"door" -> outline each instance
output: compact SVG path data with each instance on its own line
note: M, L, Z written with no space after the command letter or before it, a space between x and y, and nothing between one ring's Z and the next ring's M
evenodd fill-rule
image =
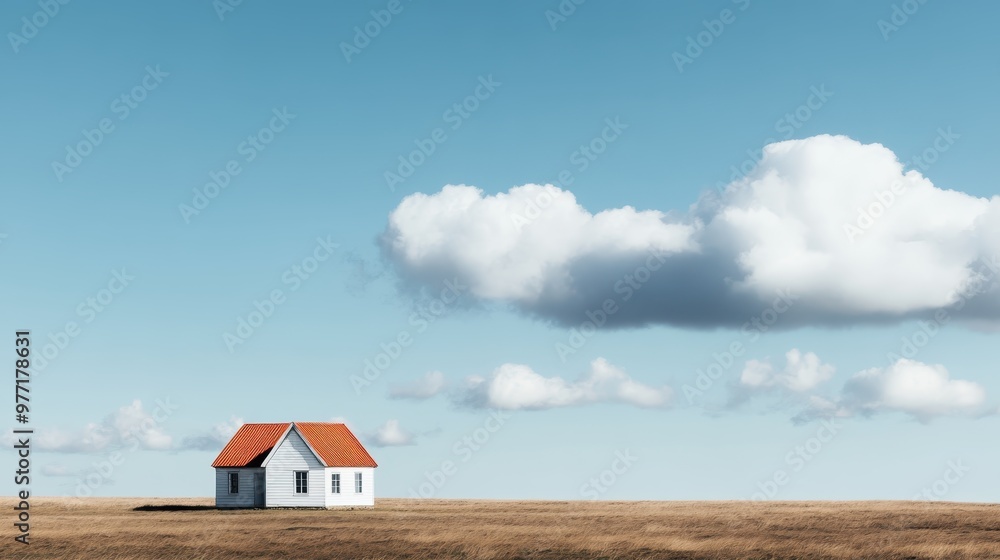
M254 475L254 507L265 507L265 480L263 472L256 472Z

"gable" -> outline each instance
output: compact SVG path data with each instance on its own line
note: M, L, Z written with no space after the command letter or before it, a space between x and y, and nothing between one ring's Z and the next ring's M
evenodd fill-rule
M264 462L265 467L270 468L305 469L319 469L325 467L306 442L300 435L297 430L293 428L287 434L281 442Z

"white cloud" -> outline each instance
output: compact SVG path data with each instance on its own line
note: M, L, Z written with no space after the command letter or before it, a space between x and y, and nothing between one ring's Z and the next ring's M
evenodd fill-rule
M591 363L589 371L576 381L569 381L560 377L544 377L525 365L505 364L496 369L488 377L474 376L468 378L465 389L457 398L461 403L472 406L505 409L544 409L602 402L618 402L643 407L657 407L667 405L673 392L667 387L657 388L645 385L630 378L627 374L604 359L600 358Z
M591 214L580 206L572 193L550 185L528 184L494 196L484 196L480 189L464 185L448 185L435 195L415 194L406 197L390 215L387 237L390 253L398 263L418 274L439 263L470 284L472 293L479 298L532 302L544 297L560 297L572 289L568 267L574 262L589 255L646 251L652 247L668 252L695 249L691 243L692 225L668 222L660 211L640 211L627 207ZM527 224L520 223L532 202L547 206L538 218Z
M950 415L976 416L992 412L986 405L986 390L979 384L971 381L952 379L947 369L941 365L932 365L906 359L900 359L887 368L871 368L856 373L845 385L839 398L834 401L817 397L812 400L808 409L795 418L798 422L817 417L848 417L858 414L867 416L887 412L905 413L925 422L935 417Z
M368 441L372 444L378 447L401 446L412 445L415 441L415 436L401 427L398 420L391 419L386 421L383 425L379 427L368 437Z
M782 388L796 393L801 393L813 389L833 376L835 369L832 365L822 363L816 353L808 352L804 354L797 349L792 349L785 354L785 367L778 372L769 361L748 360L740 377L740 385L746 388L754 390L759 389Z
M954 305L955 317L1000 320L1000 290L994 285L972 305L958 306L970 285L1000 269L1000 197L987 199L938 188L917 171L906 170L892 151L879 144L862 144L847 137L825 135L767 145L756 168L745 178L732 183L719 198L705 197L683 214L625 207L592 213L582 207L572 193L550 185L526 185L490 196L471 186L451 185L432 195L418 193L405 198L389 216L382 249L411 286L439 287L444 280L458 279L479 300L509 303L522 310L564 324L578 324L607 298L621 296L614 289L625 275L646 264L652 270L649 279L621 310L608 318L609 327L659 323L707 326L738 326L770 305L779 290L789 290L798 299L782 319L782 326L898 320ZM886 209L863 231L858 225L859 209L867 209L879 203Z
M124 406L98 423L93 422L85 424L81 429L73 431L39 428L36 434L35 445L39 450L68 453L89 453L125 447L131 449L165 450L171 448L174 439L162 429L161 421L145 410L140 400L136 399L131 404Z
M407 385L396 386L390 387L389 393L389 397L395 399L403 399L422 400L430 398L440 393L445 388L445 378L443 373L439 371L432 371L427 373L414 383Z
M984 406L986 399L985 389L979 384L970 381L950 379L948 370L943 365L930 365L902 358L888 368L873 368L856 373L844 388L845 400L848 405L863 412L898 411L905 412L921 418L950 414L974 414Z
M209 432L201 435L185 437L181 445L181 449L187 449L213 451L220 451L228 442L236 432L244 423L243 419L232 415L229 421L219 423L213 426Z

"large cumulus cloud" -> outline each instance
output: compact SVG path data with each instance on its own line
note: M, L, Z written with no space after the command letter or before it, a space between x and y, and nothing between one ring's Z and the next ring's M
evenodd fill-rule
M1000 264L1000 198L986 199L936 187L918 171L907 170L891 151L878 144L862 144L845 136L821 136L768 145L755 169L716 197L704 197L684 213L618 208L592 213L580 205L572 193L550 185L525 185L491 196L470 185L447 186L437 193L408 195L391 214L382 238L383 250L407 285L434 288L456 279L476 300L509 304L527 313L566 325L577 325L611 298L616 307L607 317L607 326L633 326L655 323L708 327L740 326L772 305L780 293L795 299L778 326L897 321L948 308L956 317L992 321L1000 317L1000 297L992 278ZM975 295L975 305L965 305Z

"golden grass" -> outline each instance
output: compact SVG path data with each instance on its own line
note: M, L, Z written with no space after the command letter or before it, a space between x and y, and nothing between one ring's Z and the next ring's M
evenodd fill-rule
M133 511L139 505L209 506L212 499L37 498L32 501L32 545L14 544L9 524L0 548L0 558L47 558L116 560L176 558L193 559L349 558L354 559L567 559L571 558L718 559L973 559L1000 558L1000 506L983 504L896 502L575 502L381 499L373 510L229 510ZM2 509L11 513L11 498L4 498Z

